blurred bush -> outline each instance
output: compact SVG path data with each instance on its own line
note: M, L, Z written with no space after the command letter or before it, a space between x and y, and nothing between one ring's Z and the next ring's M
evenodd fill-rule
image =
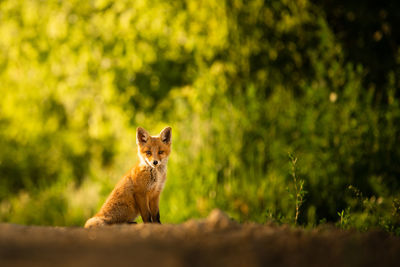
M155 134L167 124L173 126L173 152L169 164L168 181L161 200L161 216L164 222L180 222L189 218L205 216L214 206L224 209L236 220L292 222L296 212L288 151L297 157L297 175L303 180L306 193L299 219L301 225L315 225L322 221L338 221L344 216L343 210L350 208L355 226L369 227L380 226L392 230L399 226L395 206L399 199L400 151L397 145L400 139L400 108L396 93L398 89L394 72L387 72L389 82L382 89L387 93L387 102L376 101L376 88L364 88L365 68L348 61L321 8L306 0L299 1L124 1L71 1L1 1L0 52L0 144L0 219L9 222L66 225L80 225L98 209L122 174L136 161L135 130L139 124ZM374 212L361 205L350 189L350 185L363 193L365 198L374 198ZM376 219L364 221L365 216Z

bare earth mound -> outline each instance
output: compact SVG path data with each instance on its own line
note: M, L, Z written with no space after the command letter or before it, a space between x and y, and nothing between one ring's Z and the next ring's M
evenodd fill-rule
M400 266L400 239L381 232L360 233L353 231L343 231L332 228L327 228L308 231L268 225L250 224L238 224L229 220L222 212L215 209L206 220L190 221L180 225L158 225L152 224L120 225L88 230L82 228L23 226L7 224L0 224L0 266L143 266L309 266Z

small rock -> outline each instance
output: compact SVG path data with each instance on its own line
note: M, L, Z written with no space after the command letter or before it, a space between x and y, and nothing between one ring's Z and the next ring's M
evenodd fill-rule
M211 224L213 227L218 228L225 228L229 226L232 222L229 217L225 213L218 209L214 209L210 214L207 219L207 223Z

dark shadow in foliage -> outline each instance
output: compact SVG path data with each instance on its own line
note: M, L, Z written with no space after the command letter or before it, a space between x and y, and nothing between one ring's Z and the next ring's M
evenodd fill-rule
M372 87L376 89L376 94L375 98L378 103L387 103L387 97L388 73L394 72L397 96L400 96L400 63L399 59L400 35L400 2L396 0L380 1L369 0L360 2L355 0L332 0L324 1L312 0L325 11L328 22L334 32L336 37L344 47L345 55L349 61L362 64L367 73L364 82L366 88Z

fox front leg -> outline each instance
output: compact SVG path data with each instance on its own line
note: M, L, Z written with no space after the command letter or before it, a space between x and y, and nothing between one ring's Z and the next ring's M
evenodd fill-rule
M143 221L145 223L150 223L152 222L152 218L149 207L149 203L145 195L137 195L139 196L135 197L136 203L137 205Z
M160 217L160 215L159 210L156 215L155 221L153 218L153 222L155 222L161 224Z
M150 199L149 203L151 215L152 217L152 222L156 223L160 223L161 224L160 218L159 207L159 194L154 194Z

